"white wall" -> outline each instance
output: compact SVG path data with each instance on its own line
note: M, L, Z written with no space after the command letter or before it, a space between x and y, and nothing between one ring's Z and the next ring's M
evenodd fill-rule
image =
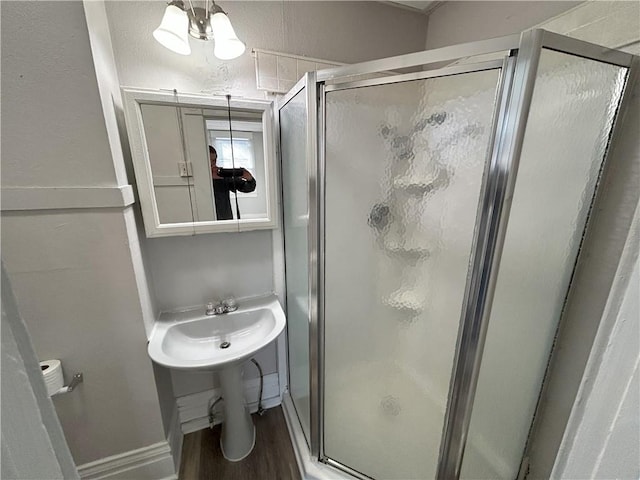
M84 372L85 384L74 393L54 399L69 444L77 465L155 443L164 439L150 359L146 351L146 339L135 281L123 210L118 208L51 210L28 212L2 212L2 253L23 316L32 335L37 354L41 360L55 358L62 360L67 382L75 372ZM113 401L114 392L122 401Z
M2 183L3 189L2 254L19 306L40 359L61 358L67 382L73 373L83 371L85 382L71 394L55 398L55 406L76 464L82 464L163 441L164 437L151 363L146 353L143 296L135 274L140 265L140 251L136 248L135 225L126 186L122 186L124 166L114 164L96 77L83 6L81 2L2 2ZM15 187L28 187L20 191L17 203Z
M2 35L2 61L3 73L2 111L6 116L2 130L2 186L16 187L21 186L111 186L117 184L113 163L104 161L110 154L89 46L83 11L80 4L63 3L57 10L45 2L39 7L32 5L21 5L17 2L3 2ZM66 35L58 34L56 47L45 48L53 43L47 35L56 32L63 24L67 29ZM37 36L20 33L31 21L40 28Z
M165 311L179 307L201 305L231 296L246 297L273 291L273 263L271 237L262 235L260 231L238 233L224 233L183 237L168 237L147 241L148 254L153 260L150 264L150 268L156 290L159 309Z
M426 30L426 18L422 15L375 2L220 2L221 6L226 9L237 33L247 44L247 52L236 60L225 62L214 59L213 44L191 40L192 56L184 57L171 52L153 40L152 31L159 25L165 6L163 2L106 2L116 64L122 85L145 88L170 89L192 93L229 93L250 98L264 98L264 93L256 90L254 61L249 52L253 47L344 62L355 62L415 51L423 49ZM163 310L204 303L224 295L247 296L274 291L274 269L282 269L281 265L274 265L272 254L272 232L258 231L241 234L218 234L145 240L144 249L148 255L158 307ZM172 372L174 390L177 397L208 389L214 384L211 375ZM277 371L275 345L262 351L259 359L266 374ZM247 378L256 377L256 369L248 367Z
M2 400L1 422L2 426L2 448L1 477L7 479L33 479L37 478L58 479L77 479L78 474L52 403L47 393L42 374L26 326L20 317L10 284L3 265L2 270L2 360L1 364Z
M551 478L613 478L636 479L640 477L640 419L638 415L640 408L640 307L639 303L640 279L640 263L638 256L640 235L638 230L640 218L636 215L635 220L636 226L632 228L605 313L603 317L585 373L559 453Z
M449 1L436 8L429 16L429 20L426 39L426 48L430 49L502 36L521 32L582 3L571 1Z
M191 40L192 53L189 57L174 54L153 40L152 31L159 25L165 6L162 2L129 1L125 2L108 2L107 6L119 75L123 85L151 88L167 88L194 93L226 93L254 98L264 98L264 93L256 90L254 63L250 53L252 47L348 63L352 63L422 50L426 31L426 18L422 15L376 2L256 1L222 1L219 5L226 10L238 35L248 46L243 56L228 63L214 58L212 43Z
M127 133L124 122L124 112L119 80L114 58L110 32L104 3L96 1L83 1L93 60L109 143L117 180L119 184L135 184ZM134 207L132 216L127 214L129 242L134 260L133 264L146 332L149 333L158 315L148 273L145 252L140 249L140 238L144 238L144 229L140 210Z

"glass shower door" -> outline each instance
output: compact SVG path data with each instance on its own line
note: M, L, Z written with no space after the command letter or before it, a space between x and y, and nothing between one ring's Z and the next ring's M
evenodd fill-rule
M306 150L307 144L307 118L306 89L304 87L281 107L279 113L283 200L285 249L287 317L289 380L289 392L307 441L310 442L309 344L309 270L308 247L308 179Z
M628 68L544 48L541 52L523 144L484 348L461 475L463 479L511 479L517 476L559 321L564 307L590 210L625 83Z
M324 456L372 478L435 478L448 393L480 195L493 131L502 63L493 63L438 77L428 74L326 87L325 98L325 161L324 380Z

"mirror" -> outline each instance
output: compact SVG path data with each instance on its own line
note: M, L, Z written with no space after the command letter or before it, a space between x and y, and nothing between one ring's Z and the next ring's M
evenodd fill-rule
M123 88L126 122L146 232L148 237L275 228L275 154L272 130L272 103L264 101L230 100L229 106L225 97L212 97L176 92Z

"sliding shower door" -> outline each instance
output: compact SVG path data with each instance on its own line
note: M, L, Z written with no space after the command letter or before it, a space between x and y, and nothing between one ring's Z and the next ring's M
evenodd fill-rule
M499 97L502 62L455 68L438 77L425 73L325 87L325 157L324 383L324 456L368 477L406 479L435 477L475 227L480 196L485 176Z

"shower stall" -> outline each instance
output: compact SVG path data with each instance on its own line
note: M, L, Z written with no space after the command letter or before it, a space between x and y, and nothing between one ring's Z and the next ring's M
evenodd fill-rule
M393 479L444 478L517 478L553 343L591 211L622 110L628 102L638 63L638 57L541 30L309 73L279 102L277 116L280 139L287 317L289 388L283 407L297 441L297 452L309 477Z

